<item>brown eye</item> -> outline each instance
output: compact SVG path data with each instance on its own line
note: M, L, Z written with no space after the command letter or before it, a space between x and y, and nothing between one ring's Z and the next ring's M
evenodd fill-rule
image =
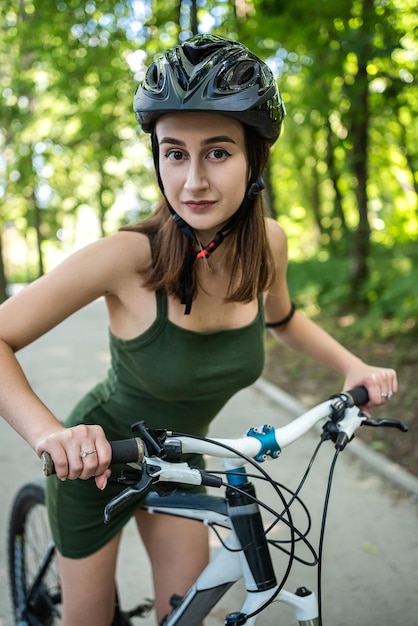
M208 155L209 157L214 159L217 160L223 159L231 155L224 149L217 148L212 150L211 150Z
M171 160L172 161L181 161L184 155L182 154L184 153L179 150L171 150L165 155L167 159Z

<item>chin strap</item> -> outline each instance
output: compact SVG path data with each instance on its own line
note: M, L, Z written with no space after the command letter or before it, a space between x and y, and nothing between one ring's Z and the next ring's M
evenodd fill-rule
M254 182L249 184L243 201L238 209L224 227L218 231L212 241L206 246L202 246L198 240L193 230L187 222L176 213L172 207L168 204L169 209L176 224L184 235L193 241L196 245L200 246L198 250L194 251L185 261L183 268L181 280L182 294L181 304L185 305L185 315L190 314L192 305L193 267L196 259L206 258L218 248L225 238L234 228L250 207L257 195L261 192L264 187L263 179L260 177Z

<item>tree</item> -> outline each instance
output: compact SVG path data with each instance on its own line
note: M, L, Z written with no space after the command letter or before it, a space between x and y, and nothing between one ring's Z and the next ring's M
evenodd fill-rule
M96 208L100 227L103 235L106 210L114 201L121 184L120 176L110 173L105 162L111 158L121 159L125 127L130 125L134 136L133 114L128 122L134 80L131 85L125 80L130 71L126 58L132 48L129 39L133 18L130 3L101 2L100 7L91 2L81 5L75 0L64 3L33 3L28 0L16 1L0 8L3 27L0 43L0 57L3 69L0 82L3 99L0 106L2 121L0 135L5 155L1 185L3 203L0 209L5 224L15 214L14 222L23 234L29 229L35 230L39 275L44 272L43 250L45 240L55 237L67 208L75 213L85 190L83 178L88 171L91 180L96 180L95 195L91 194L89 200ZM0 279L5 297L6 279L4 275ZM64 183L63 168L67 175Z
M257 41L260 50L271 48L277 53L269 58L281 68L283 92L289 111L281 144L276 153L288 166L288 180L294 175L299 182L299 193L294 193L293 185L290 200L281 192L282 211L291 212L299 203L309 209L323 245L327 241L332 244L329 227L331 223L333 236L347 241L351 250L351 272L352 298L361 301L369 275L370 247L374 236L373 225L380 227L382 220L394 222L393 206L409 205L408 229L417 231L417 220L413 226L411 206L416 207L416 153L417 128L408 123L417 104L416 89L412 85L412 59L416 58L417 46L411 33L418 19L411 3L406 0L381 1L377 0L343 0L336 5L328 0L312 5L303 0L287 3L274 0L260 0L255 7L265 16L263 34ZM411 202L410 187L394 182L394 159L404 161L403 171L415 189L415 199ZM378 155L380 169L393 181L390 193L375 164ZM396 134L396 141L387 150L388 127ZM387 198L384 206L381 202L382 195ZM378 217L374 208L381 206Z
M413 30L418 20L411 0L326 0L313 4L303 0L286 3L282 0L162 0L102 2L11 0L1 7L0 72L0 140L4 156L0 163L0 219L5 233L12 223L28 241L31 272L37 256L37 273L42 273L44 251L60 244L56 234L64 231L85 205L95 212L99 235L117 227L117 219L127 220L150 210L154 199L147 145L135 134L131 100L136 81L156 54L196 32L208 31L242 41L269 63L279 81L288 112L282 136L275 146L266 180L272 207L287 228L294 254L350 255L352 295L366 300L373 245L387 246L418 234L417 195L417 139L416 114L418 95L413 80L417 51ZM115 207L126 202L126 212L115 219ZM6 282L0 261L0 293Z

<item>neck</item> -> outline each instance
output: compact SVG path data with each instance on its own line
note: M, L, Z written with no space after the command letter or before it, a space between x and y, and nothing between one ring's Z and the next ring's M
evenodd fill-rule
M229 241L224 241L220 247L207 257L196 260L196 267L202 267L206 272L208 271L212 273L229 272L231 271L232 254L231 246Z

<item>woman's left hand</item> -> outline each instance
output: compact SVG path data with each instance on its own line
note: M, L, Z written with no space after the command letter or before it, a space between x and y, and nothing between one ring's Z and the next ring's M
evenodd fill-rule
M361 363L348 372L345 379L344 389L348 390L354 387L363 385L367 388L369 396L369 401L366 407L380 406L391 400L394 395L398 390L397 376L396 371L390 368L376 367Z

